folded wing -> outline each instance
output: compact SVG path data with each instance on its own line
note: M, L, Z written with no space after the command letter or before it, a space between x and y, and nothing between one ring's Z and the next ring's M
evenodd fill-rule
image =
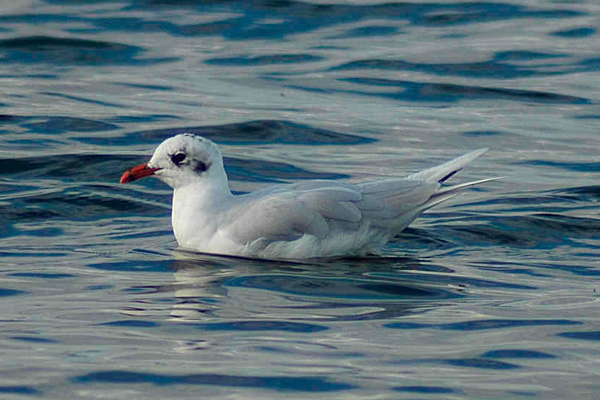
M235 218L228 218L236 222L227 228L235 239L241 243L249 243L260 239L266 243L276 241L293 241L305 234L312 235L320 239L325 239L334 233L350 233L366 226L391 236L398 233L405 228L416 218L426 210L452 197L465 188L488 181L489 179L452 186L444 187L440 185L486 151L482 149L464 155L439 166L414 174L402 179L392 179L352 185L334 181L311 181L285 186L276 187L244 196L244 209L234 208Z

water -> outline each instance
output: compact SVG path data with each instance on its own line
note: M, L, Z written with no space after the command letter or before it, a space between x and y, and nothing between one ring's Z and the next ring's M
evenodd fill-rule
M15 399L154 398L384 399L591 399L600 391L599 249L600 47L597 25L600 9L596 1L431 1L398 3L315 1L105 1L34 0L0 3L0 208L0 321L0 398ZM424 216L391 243L380 258L271 262L191 254L178 250L170 229L170 190L156 179L123 186L117 184L122 171L145 160L160 141L182 130L205 135L221 144L234 191L244 192L275 183L315 178L359 180L406 175L476 148L489 147L490 151L452 181L456 183L498 175L505 178L477 188Z

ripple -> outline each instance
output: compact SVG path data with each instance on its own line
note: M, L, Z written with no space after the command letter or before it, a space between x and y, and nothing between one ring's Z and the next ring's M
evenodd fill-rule
M482 78L511 79L527 77L538 73L530 68L492 61L464 63L417 63L401 60L379 59L363 59L365 60L352 61L342 65L330 68L330 71L347 71L371 69L394 71L417 71L435 75L450 76L462 76L471 78L475 77ZM457 85L447 85L452 87L461 88ZM470 91L474 91L474 87L469 87ZM434 87L439 86L443 87L445 85L432 85Z
M120 370L94 372L76 377L72 379L79 383L98 383L131 384L149 383L162 386L185 385L211 385L231 388L236 387L244 387L268 389L284 392L327 392L354 389L354 385L342 383L336 383L320 377L307 377L299 376L289 377L249 376L214 374L199 374L183 375L157 374Z
M391 26L369 25L371 26L366 26L349 30L343 34L331 37L335 39L358 38L364 38L382 36L389 36L394 35L399 33L398 28Z
M147 260L145 261L139 261L135 263L132 263L128 261L118 262L107 262L95 264L88 264L87 266L91 268L107 271L118 271L122 272L127 271L162 272L170 271L170 261L151 261Z
M7 297L20 295L28 293L20 290L10 289L0 287L0 297ZM8 254L0 252L0 256L4 256Z
M553 93L536 91L463 85L443 83L420 82L374 78L354 77L356 78L344 78L339 80L360 85L391 87L398 87L400 91L391 93L387 90L382 92L353 90L348 91L349 93L381 97L413 102L420 101L436 101L451 102L463 100L484 99L491 99L533 102L575 104L590 104L590 100L580 97L564 95ZM485 63L480 66L483 70L490 71ZM471 76L471 71L467 75Z
M458 393L462 392L451 388L446 387L434 386L400 386L392 388L394 391L410 393L427 394L445 394Z
M458 297L455 293L441 289L412 285L408 283L370 280L334 278L325 278L284 275L272 275L265 275L249 276L233 278L228 281L227 286L272 290L288 294L321 298L326 297L350 299L377 300L392 299L396 300L421 299L425 298L434 299Z
M38 125L44 127L48 126L52 130L52 126L58 126L60 130L64 124L68 128L64 131L77 131L81 132L94 131L100 131L116 129L119 127L97 121L92 121L97 124L92 123L90 124L89 120L79 119L81 118L55 117L48 119L48 123ZM86 103L108 107L125 108L125 106L111 102L97 100L84 97L52 92L42 92L43 95L62 98L77 102Z
M578 331L576 332L568 332L560 333L556 336L558 336L571 339L591 341L600 341L600 331Z
M15 395L41 395L42 393L41 391L31 386L13 386L7 385L9 386L0 386L0 393L12 394Z
M34 122L21 124L22 127L27 128L31 133L54 134L61 134L65 132L98 132L118 129L119 127L116 125L98 121L80 118L66 117L48 117L42 122ZM79 98L77 99L81 101L92 101ZM55 95L65 97L64 95L60 94ZM103 106L108 104L101 102Z
M512 50L504 51L496 52L494 56L494 61L523 61L542 60L567 57L567 54L547 53L536 51Z
M566 38L581 38L590 36L594 35L597 31L597 29L590 27L582 27L578 28L570 29L556 31L550 34L554 36Z
M600 234L600 219L580 217L574 217L553 213L536 213L531 215L513 216L490 216L471 218L468 225L445 226L441 224L429 229L427 234L440 238L457 246L498 245L519 248L552 249L559 246L563 246L567 243L580 248L598 248L592 242L588 243L584 241L597 238Z
M229 179L233 181L254 182L285 183L295 179L343 179L351 177L345 174L311 171L297 167L291 164L271 161L259 160L242 160L228 157L224 157L224 161Z
M596 200L600 199L600 186L582 186L580 187L576 187L560 189L556 189L548 192L549 193L562 196L560 197L564 199L582 201Z
M478 137L495 136L500 135L504 135L508 134L506 132L490 130L484 130L480 131L469 131L461 133L465 136L470 137L468 136Z
M469 321L444 324L430 324L408 323L402 322L385 324L384 327L395 329L421 329L428 328L433 329L448 330L471 331L507 329L528 326L544 326L548 325L552 326L573 325L578 325L583 324L579 321L563 320L553 320L547 319L534 320L488 319L483 320Z
M515 18L541 18L545 19L552 18L568 18L582 15L582 13L569 10L544 10L542 9L534 10L518 5L498 3L474 3L464 4L456 3L458 4L440 5L433 5L430 12L426 14L422 21L423 24L437 26L460 25L474 23L482 23Z
M285 121L275 120L259 120L239 123L210 126L197 126L140 131L130 133L122 137L101 138L97 137L79 138L77 140L88 143L108 146L147 143L157 144L172 136L183 133L191 133L211 139L218 143L231 144L294 144L317 145L352 145L370 143L375 140L367 138Z
M538 160L530 160L519 163L522 165L526 165L545 166L563 169L565 170L581 172L600 172L600 162L576 162L560 161Z
M527 359L554 359L558 357L548 353L531 350L523 349L503 349L501 350L495 350L487 352L481 356L487 358L504 358Z
M218 19L204 23L184 24L177 25L167 21L147 21L132 19L125 21L101 22L101 28L111 30L150 31L163 30L175 35L194 36L218 35L233 40L247 40L251 39L278 40L291 36L333 26L366 20L403 20L412 25L433 27L485 23L522 18L533 19L561 19L578 17L586 14L575 10L558 9L531 8L519 5L499 3L395 3L373 4L318 4L289 0L280 2L258 1L239 2L231 9L237 11L236 16ZM184 2L176 4L169 1L167 5L187 8L192 12L207 14L214 11L220 2L188 3ZM136 2L132 9L157 7L158 2Z
M205 61L208 64L223 66L258 66L297 63L305 63L322 61L326 58L308 54L274 54L272 55L265 55L259 56L216 58L209 59Z
M104 132L121 128L117 125L97 120L73 117L55 116L30 116L8 115L0 115L0 125L16 125L21 132L23 130L29 133L55 135L59 135L68 132ZM121 107L118 105L105 102L101 102L81 97L57 93L45 92L41 94L57 97L62 97L81 102L113 107ZM10 139L5 141L11 143L17 143L22 141L26 143L31 143L30 139L19 139L20 135L15 135ZM13 127L11 132L17 129Z
M150 321L146 321L135 319L137 320L121 320L98 324L98 325L105 326L125 327L132 328L155 328L161 325L155 322Z
M51 193L27 194L21 197L16 196L11 202L11 207L5 209L1 219L11 221L20 222L41 220L60 219L75 221L99 219L108 219L125 215L131 210L149 216L164 216L167 205L162 206L145 200L109 195L105 193L93 193L73 188ZM52 229L46 234L59 234L62 232ZM40 235L45 233L41 230Z
M82 181L97 180L114 180L118 175L118 171L123 171L124 167L138 160L140 158L124 155L102 154L62 154L60 155L51 155L30 157L10 158L4 158L0 159L0 174L20 179L53 178L63 179L68 178L77 178Z
M491 330L512 328L525 326L568 325L578 325L582 322L567 320L522 320L500 319L491 319L487 320L480 320L437 325L440 329L449 330L473 331L484 330Z
M453 366L473 368L484 369L502 370L522 368L521 366L515 364L499 361L485 359L475 358L465 358L463 359L457 359L441 360L443 363L448 364Z
M60 343L57 340L40 337L22 336L12 336L14 337L10 337L10 339L29 343Z
M47 36L31 36L0 40L0 54L4 53L0 63L48 63L62 65L87 65L91 66L113 64L148 64L173 60L146 59L142 60L136 57L145 50L140 47L105 41L98 41L74 38L62 38Z
M24 277L42 279L55 279L76 278L77 275L61 273L45 273L23 272L18 272L16 273L12 273L8 274L9 276Z
M209 331L280 331L302 333L312 333L324 331L329 329L328 327L314 324L287 321L260 320L256 321L235 321L219 323L195 324L198 329Z

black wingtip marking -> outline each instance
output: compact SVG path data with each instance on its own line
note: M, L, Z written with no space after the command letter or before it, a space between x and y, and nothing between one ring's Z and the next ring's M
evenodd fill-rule
M454 175L462 169L458 169L454 171L453 171L442 178L437 182L442 183L443 183Z

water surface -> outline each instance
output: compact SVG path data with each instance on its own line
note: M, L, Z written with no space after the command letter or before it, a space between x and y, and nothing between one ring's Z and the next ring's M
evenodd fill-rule
M591 399L600 391L599 255L599 77L598 5L592 1L434 1L391 3L371 1L104 1L35 0L0 4L0 257L0 377L1 398L139 398L150 399L201 398L446 399ZM181 131L203 135L221 144L233 190L240 193L269 185L317 178L355 181L406 175L477 148L490 147L489 152L452 180L457 183L494 176L505 178L474 189L425 215L386 247L381 258L272 262L194 254L178 250L170 226L170 189L151 178L122 187L117 181L124 170L146 160L159 142Z

